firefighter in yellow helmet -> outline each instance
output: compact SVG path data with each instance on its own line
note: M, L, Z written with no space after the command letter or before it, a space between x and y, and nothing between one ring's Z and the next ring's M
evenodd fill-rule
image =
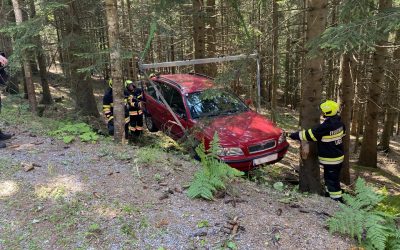
M136 136L140 136L143 132L143 113L142 109L143 93L142 89L138 87L137 86L139 82L134 83L133 81L128 80L127 86L127 90L129 91L128 103L129 105L129 115L130 119L129 128L131 135Z
M113 105L113 97L112 90L113 86L112 81L110 78L107 82L109 86L109 87L106 91L103 97L103 113L107 121L107 124L109 135L114 135L114 126ZM128 99L129 93L127 89L127 83L125 82L124 98L126 103L125 108L125 138L128 139L129 135L129 116L128 103Z
M317 142L318 148L318 156L320 164L324 167L324 175L325 185L330 198L342 202L342 190L340 186L340 172L344 158L344 153L342 139L345 135L345 127L341 120L340 116L338 115L339 109L339 104L331 100L327 100L320 105L320 109L322 114L325 119L321 124L313 128L307 129L292 133L288 136L292 139L303 141L312 141Z

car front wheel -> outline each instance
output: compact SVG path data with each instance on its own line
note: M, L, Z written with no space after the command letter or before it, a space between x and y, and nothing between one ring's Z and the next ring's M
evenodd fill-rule
M150 132L157 132L158 130L158 129L154 123L154 122L151 116L147 115L145 117L145 122L146 126Z

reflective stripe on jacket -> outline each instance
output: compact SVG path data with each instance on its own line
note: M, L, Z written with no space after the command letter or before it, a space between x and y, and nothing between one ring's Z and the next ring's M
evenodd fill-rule
M108 122L112 121L113 119L113 95L112 88L108 88L105 93L103 97L103 113L105 116ZM129 111L127 107L127 105L125 105L125 123L129 123ZM128 103L128 100L129 92L125 90L124 93L124 97L125 103Z
M344 155L342 138L345 136L345 126L341 121L340 116L336 115L332 117L327 117L324 122L314 128L310 129L306 129L293 134L293 138L298 140L307 141L313 141L317 142L318 146L318 150L319 162L324 165L334 165L342 163L344 159Z

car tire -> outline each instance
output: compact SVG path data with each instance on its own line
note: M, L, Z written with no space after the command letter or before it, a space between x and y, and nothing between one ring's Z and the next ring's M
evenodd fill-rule
M145 122L147 129L151 132L157 132L159 130L156 126L151 116L149 115L145 115Z

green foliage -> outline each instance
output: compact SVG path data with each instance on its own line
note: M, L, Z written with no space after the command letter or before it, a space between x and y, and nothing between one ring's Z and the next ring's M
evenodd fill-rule
M25 52L31 52L36 51L39 49L35 40L35 38L38 38L45 29L50 26L50 23L48 22L50 14L57 10L65 7L64 4L51 1L46 1L45 4L40 5L40 9L36 7L37 11L35 16L30 16L29 19L24 21L18 25L14 22L10 22L0 28L0 34L14 38L13 39L13 52L9 59L11 60L9 65L11 69L10 72L17 72L15 69L19 68L21 64L22 60L26 54Z
M380 211L388 213L394 216L400 216L400 195L388 195L381 201L383 202L379 203L377 209Z
M197 223L197 227L200 228L209 227L209 222L207 220L203 220Z
M346 52L368 50L374 50L377 42L381 40L386 40L389 33L398 30L400 27L400 8L391 8L376 12L373 0L347 0L342 2L339 12L340 18L340 22L338 25L330 27L322 34L320 38L316 39L309 44L312 53L316 53L320 49L325 49L338 52Z
M54 136L58 139L62 139L66 144L70 143L76 139L77 136L82 142L96 142L99 138L99 137L96 133L92 131L91 127L88 124L84 123L79 123L75 124L69 123L65 125L56 130L49 133L52 136Z
M328 224L331 232L339 232L342 234L347 234L358 239L359 243L363 245L367 249L400 249L400 231L396 226L395 221L395 217L387 213L377 210L378 205L385 197L384 195L374 192L373 188L366 185L365 180L359 178L356 183L356 194L354 197L346 194L343 197L347 205L341 204L341 211L337 212L333 217L328 220Z
M3 106L1 110L1 119L8 122L10 125L22 127L27 130L34 134L39 135L48 135L49 132L56 129L63 124L57 120L45 117L39 117L33 114L29 110L29 106L23 98L22 96L16 96L10 95L2 101Z
M137 238L136 233L134 228L134 224L131 222L126 222L128 223L123 223L123 225L121 227L121 232L125 235L133 238Z
M232 241L228 241L230 242L227 242L226 246L228 247L226 248L233 249L238 249L236 243Z
M235 177L242 176L244 173L231 167L218 159L217 153L219 149L219 141L218 136L219 135L215 134L208 151L205 148L204 142L196 148L196 152L200 158L202 167L203 168L196 173L191 183L187 193L190 198L203 198L208 200L212 200L214 192L218 190L224 190L226 182Z
M159 158L160 160L160 155L162 152L162 150L158 148L154 147L141 147L138 151L137 155L139 164L140 163L144 163L149 164L156 162Z
M279 191L283 191L284 189L284 184L281 182L275 182L273 185L274 189Z
M97 231L101 229L100 228L99 224L95 223L94 223L90 225L88 230L91 232Z

